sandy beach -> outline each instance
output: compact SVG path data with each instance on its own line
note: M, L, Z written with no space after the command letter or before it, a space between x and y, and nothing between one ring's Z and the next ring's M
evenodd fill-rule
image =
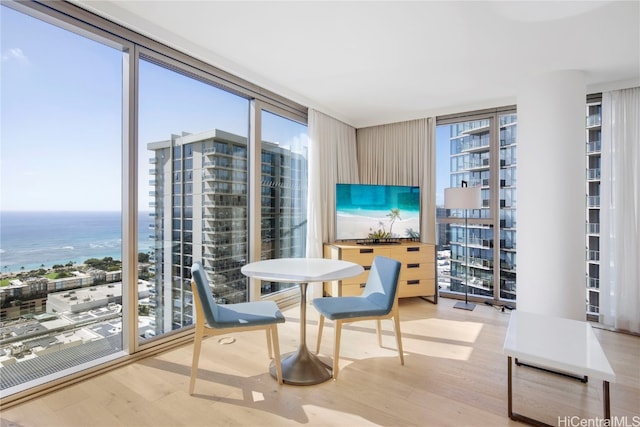
M362 216L337 212L336 224L337 230L336 238L341 240L348 239L359 239L366 238L369 233L374 232L382 228L380 222L384 225L384 231L390 232L391 219L385 216L376 218L372 217ZM408 228L416 232L420 229L418 216L407 219L396 219L391 229L393 238L403 238L412 237L407 234Z

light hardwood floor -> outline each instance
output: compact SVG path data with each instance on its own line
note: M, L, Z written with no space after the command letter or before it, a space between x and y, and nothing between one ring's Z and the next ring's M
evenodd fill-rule
M510 313L479 304L473 312L452 309L454 301L442 298L436 306L416 297L400 301L401 324L406 366L401 366L395 348L391 322L383 321L385 348L378 348L374 322L355 323L343 329L339 380L312 386L278 385L269 374L265 338L262 331L230 335L236 340L231 344L220 344L217 338L204 341L194 396L188 394L192 345L186 345L123 367L10 408L1 414L2 426L213 426L217 425L278 426L305 424L316 426L488 426L518 425L507 417L507 363L502 348ZM560 417L579 417L572 420L595 420L602 417L602 383L594 379L587 384L525 367L514 368L514 410L556 426ZM596 333L617 375L617 382L611 385L611 410L613 416L628 423L640 422L640 337L596 329ZM285 310L287 322L279 327L282 353L295 350L299 339L299 307ZM309 348L314 349L317 333L317 313L310 305L307 314ZM321 354L332 354L332 323L327 321Z

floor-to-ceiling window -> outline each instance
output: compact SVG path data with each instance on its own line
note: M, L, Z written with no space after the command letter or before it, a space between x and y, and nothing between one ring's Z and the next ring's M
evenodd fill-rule
M122 326L122 166L123 66L128 57L122 47L96 36L91 38L38 19L2 5L0 10L2 49L1 185L0 240L1 244L0 387L2 394L21 389L50 377L67 375L79 366L113 358L124 349Z
M452 117L439 119L437 129L437 177L438 277L439 291L444 295L462 295L466 292L473 297L512 301L516 298L516 221L516 134L517 124L515 111L505 110L477 114L472 117ZM461 186L464 181L469 187L481 187L482 205L481 209L445 209L444 188Z
M0 289L3 331L0 352L3 403L7 396L24 395L82 375L81 369L96 369L104 362L169 344L187 335L182 332L192 323L190 267L195 260L203 263L218 303L241 302L261 295L251 291L239 268L252 259L248 247L259 246L263 232L251 233L248 226L260 207L251 204L251 194L260 194L262 179L280 187L278 198L264 216L274 215L278 239L264 242L279 249L269 257L304 256L306 223L306 108L84 11L67 2L2 4L2 263ZM250 170L251 159L277 150L277 179ZM258 144L249 136L259 125L264 136ZM264 107L253 111L250 104L258 99Z

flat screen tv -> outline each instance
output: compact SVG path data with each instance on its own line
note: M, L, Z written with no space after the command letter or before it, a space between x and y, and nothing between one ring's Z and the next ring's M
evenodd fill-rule
M362 184L351 184L337 183L336 188L336 240L363 240L377 242L386 242L401 239L418 239L420 235L420 188L415 186L374 185Z

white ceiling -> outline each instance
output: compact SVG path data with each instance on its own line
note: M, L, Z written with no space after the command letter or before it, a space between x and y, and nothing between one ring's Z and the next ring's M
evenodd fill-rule
M640 1L410 1L290 1L115 1L73 0L79 5L159 41L309 107L315 108L357 127L367 126L516 103L518 90L537 74L561 70L581 70L585 72L589 92L640 85Z

